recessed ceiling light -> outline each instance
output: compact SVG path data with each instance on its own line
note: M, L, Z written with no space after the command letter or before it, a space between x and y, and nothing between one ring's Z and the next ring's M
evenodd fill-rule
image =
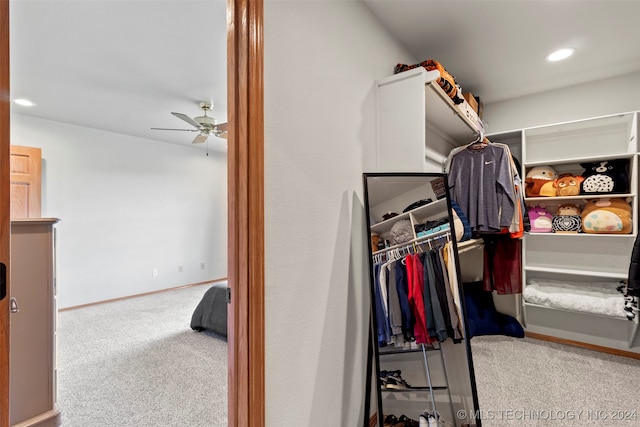
M546 57L547 61L552 62L563 60L571 56L575 52L575 48L563 48L555 51L550 54Z
M21 98L17 99L14 99L13 102L19 105L27 107L32 107L36 105L35 103L27 99Z

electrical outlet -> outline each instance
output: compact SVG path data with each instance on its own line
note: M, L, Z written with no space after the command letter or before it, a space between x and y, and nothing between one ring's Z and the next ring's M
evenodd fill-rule
M183 272L183 267L182 265L178 265L178 272Z
M200 266L201 270L204 270L206 266L205 263L201 263Z
M159 270L157 268L153 268L155 269L152 269L152 275L153 277L157 277L159 274Z

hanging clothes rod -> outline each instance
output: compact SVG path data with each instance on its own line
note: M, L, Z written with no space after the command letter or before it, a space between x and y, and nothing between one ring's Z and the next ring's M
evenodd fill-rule
M408 242L402 244L391 246L387 248L379 250L373 253L374 256L378 255L382 255L390 251L397 250L401 251L405 250L410 249L415 245L421 245L436 241L437 240L445 239L449 242L451 234L448 229L444 234L440 234L436 236L432 235L428 235L420 237Z

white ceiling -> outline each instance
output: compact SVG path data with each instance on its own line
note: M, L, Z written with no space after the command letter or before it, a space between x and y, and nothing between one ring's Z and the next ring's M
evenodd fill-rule
M14 112L99 129L190 146L195 134L190 132L154 131L150 127L189 128L187 124L170 114L173 110L193 117L201 113L196 104L201 100L211 100L215 104L212 115L222 122L226 121L226 0L12 0L10 4L11 58L11 97L28 97L37 103L36 109L12 106ZM472 91L487 103L640 70L640 1L590 0L492 0L363 0L389 30L418 60L435 59L442 63L466 91ZM577 53L566 62L550 64L544 62L544 56L555 48L568 45L578 48ZM210 137L209 149L225 151L226 140Z
M210 115L225 123L227 118L226 59L226 0L81 0L17 0L10 3L10 42L11 98L25 97L35 102L37 107L29 109L12 104L12 112L172 143L190 145L197 133L149 130L153 127L189 129L190 125L170 114L173 110L192 117L202 115L197 101L213 101L214 107ZM209 150L226 151L226 140L209 136ZM199 144L197 148L206 148L206 144Z
M410 1L364 0L389 31L420 61L434 59L441 63L463 88L479 96L486 103L503 100L628 73L640 70L640 0L594 0L416 0ZM548 63L543 58L557 48L570 46L577 49L575 55L564 62Z

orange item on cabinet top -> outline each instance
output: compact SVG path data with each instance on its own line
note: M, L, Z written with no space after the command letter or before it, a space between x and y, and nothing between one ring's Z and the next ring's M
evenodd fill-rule
M471 107L476 113L479 113L479 107L478 102L474 95L469 92L463 93L464 98Z
M398 74L398 73L419 67L423 67L429 71L438 70L440 74L437 83L454 102L456 104L463 102L464 98L458 92L455 79L439 62L432 59L427 60L413 65L401 64L397 64L394 69L394 74Z

